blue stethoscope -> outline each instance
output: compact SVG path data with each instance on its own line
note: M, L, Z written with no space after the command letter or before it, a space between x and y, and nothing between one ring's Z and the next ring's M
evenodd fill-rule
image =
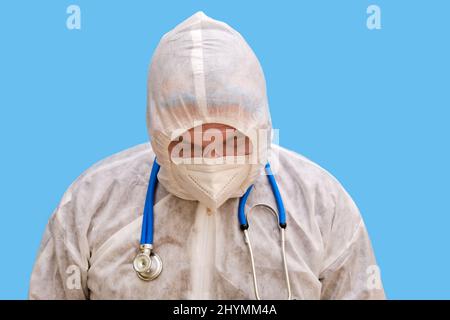
M144 208L139 251L133 262L133 267L140 279L147 281L153 280L159 276L162 271L162 259L153 250L154 216L154 208L155 193L157 182L157 177L160 167L155 158L153 163L148 186ZM281 238L281 245L283 260L283 266L288 293L288 299L291 300L291 290L289 278L285 248L285 242L286 216L284 205L275 179L271 170L269 162L265 167L266 173L274 196L277 204L278 214L269 206L264 204L258 204L252 207L249 211L258 206L262 206L278 217L278 224L280 228ZM244 240L249 250L251 262L255 295L258 300L261 299L259 293L257 282L253 252L248 230L249 226L245 210L245 205L253 187L252 184L240 199L238 209L238 217L240 228L244 234Z

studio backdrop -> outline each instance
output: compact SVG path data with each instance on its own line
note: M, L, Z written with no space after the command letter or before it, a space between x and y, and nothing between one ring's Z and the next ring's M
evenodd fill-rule
M148 68L151 57L162 35L198 10L227 23L241 33L256 53L264 70L273 125L278 130L277 139L280 145L300 153L331 172L342 184L356 202L367 227L381 273L387 297L393 299L450 299L450 259L448 247L450 243L450 214L448 202L450 195L450 125L450 28L448 20L450 5L449 1L365 1L85 1L8 1L0 3L0 131L1 143L0 216L0 299L26 299L33 266L47 221L67 188L84 170L105 157L148 140L145 118Z

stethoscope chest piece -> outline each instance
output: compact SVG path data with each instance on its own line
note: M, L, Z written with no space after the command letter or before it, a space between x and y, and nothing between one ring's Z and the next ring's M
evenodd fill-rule
M137 254L133 262L133 267L137 274L140 279L146 281L150 281L155 279L159 276L162 271L162 261L159 255L153 252L152 251L152 247L149 245L140 245L140 253Z

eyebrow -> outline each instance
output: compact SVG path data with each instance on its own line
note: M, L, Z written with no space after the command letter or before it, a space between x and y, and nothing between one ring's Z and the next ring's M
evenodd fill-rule
M222 130L217 128L211 128L201 131L202 135L202 142L212 142L217 136L221 136L226 138L222 141L225 141L237 139L248 138L245 134L238 130L234 128L227 128L226 130ZM195 137L193 140L192 133L187 131L175 138L173 141L176 142L188 142L196 144L195 143ZM205 140L205 138L204 134L209 130L215 130L217 134L212 134L209 139Z

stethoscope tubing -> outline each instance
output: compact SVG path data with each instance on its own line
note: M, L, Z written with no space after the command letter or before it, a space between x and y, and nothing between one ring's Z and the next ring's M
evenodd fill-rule
M284 206L283 202L277 183L273 174L269 163L265 164L265 169L267 176L268 180L275 198L278 211L278 221L281 228L286 228L286 215ZM249 227L245 212L245 205L253 187L252 184L246 191L239 201L238 210L238 217L240 225L241 230L245 230Z
M141 238L140 245L148 244L153 245L154 213L154 201L156 189L157 179L157 175L160 169L160 166L157 162L155 158L152 168L149 181L144 208L143 216L143 220L141 232Z

